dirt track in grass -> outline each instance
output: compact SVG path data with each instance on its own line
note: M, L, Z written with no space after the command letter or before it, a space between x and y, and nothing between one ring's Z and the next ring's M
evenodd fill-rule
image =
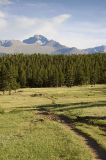
M39 109L34 112L35 113L39 115L40 117L45 119L45 118L50 120L57 121L59 123L61 123L67 127L68 127L74 132L76 133L74 134L77 134L84 145L86 145L86 146L90 151L92 154L93 160L106 160L106 154L105 150L102 150L104 149L100 147L94 139L90 137L86 134L75 128L73 121L73 120L70 119L64 116L59 116L52 113L48 113L50 112L45 108L41 108L43 109Z

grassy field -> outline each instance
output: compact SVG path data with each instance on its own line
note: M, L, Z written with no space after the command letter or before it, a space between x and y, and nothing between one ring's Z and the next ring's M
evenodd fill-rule
M64 87L60 88L35 88L19 89L16 94L13 91L10 97L7 92L4 96L1 91L0 96L0 160L62 160L93 160L92 155L90 151L75 132L65 125L55 121L44 118L40 115L38 115L36 111L41 110L45 110L49 114L53 114L57 115L62 118L71 120L74 126L74 129L78 130L90 137L104 150L106 150L106 89L106 85L97 85L92 87L90 86L85 86L68 88Z

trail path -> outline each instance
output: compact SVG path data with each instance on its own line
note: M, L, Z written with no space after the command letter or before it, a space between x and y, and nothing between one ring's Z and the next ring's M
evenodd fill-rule
M98 145L96 141L84 133L79 130L75 128L72 120L67 118L68 117L62 116L58 116L52 113L48 113L50 112L46 109L48 108L43 108L41 109L36 111L36 115L37 113L40 117L46 119L44 118L49 119L55 121L56 121L63 124L64 125L66 126L64 127L68 127L74 132L76 133L74 134L77 134L82 142L83 143L85 144L88 149L89 149L92 154L93 160L106 160L106 152Z

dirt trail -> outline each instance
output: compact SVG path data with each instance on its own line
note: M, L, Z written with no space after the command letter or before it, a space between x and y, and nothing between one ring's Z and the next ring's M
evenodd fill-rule
M64 116L58 116L54 114L50 113L49 112L47 109L43 108L41 110L37 110L36 113L37 114L43 118L49 119L55 121L56 121L63 124L64 125L68 127L72 130L78 135L82 142L83 143L85 144L92 154L93 160L106 160L106 152L99 146L95 140L90 137L74 127L74 124L72 120Z

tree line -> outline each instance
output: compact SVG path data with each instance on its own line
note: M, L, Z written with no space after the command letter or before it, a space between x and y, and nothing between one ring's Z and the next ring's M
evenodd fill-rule
M11 55L1 56L0 59L0 89L4 94L6 90L10 92L8 93L11 94L11 90L16 90L17 88L32 87L58 87L65 86L69 87L77 85L91 84L106 84L106 53L102 54L97 53L99 54L85 55L45 55L39 54L27 55L21 54Z

